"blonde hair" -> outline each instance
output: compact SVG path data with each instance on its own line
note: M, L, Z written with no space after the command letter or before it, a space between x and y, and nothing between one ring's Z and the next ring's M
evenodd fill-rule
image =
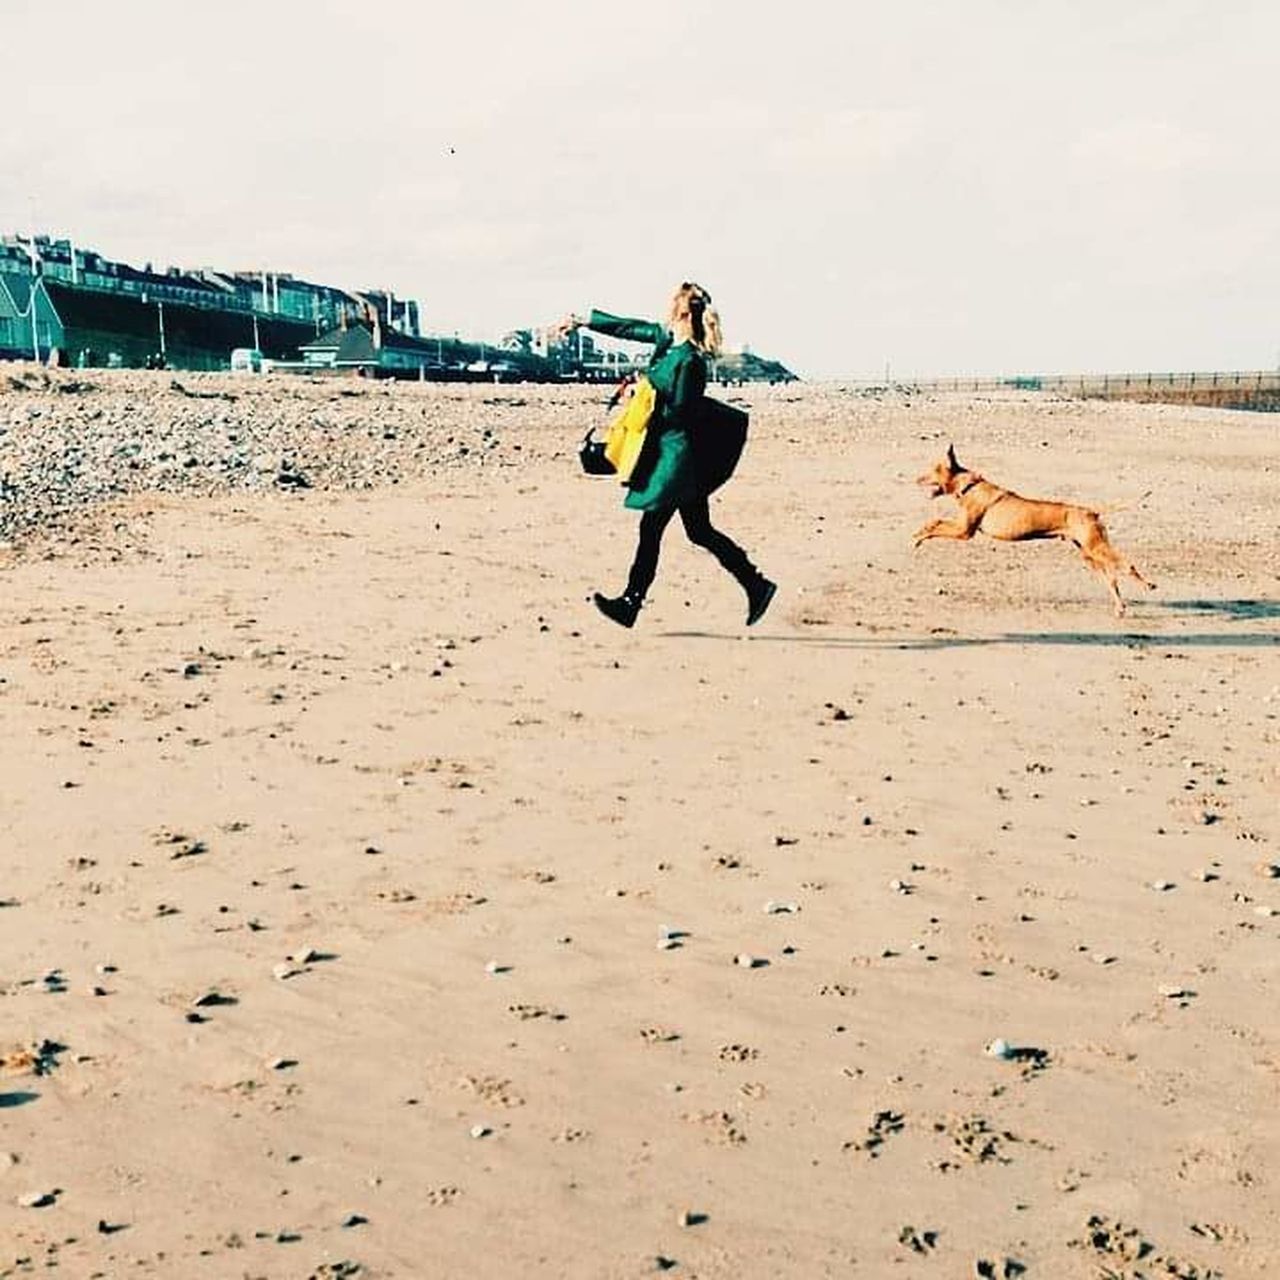
M671 323L686 320L690 323L693 343L703 353L714 357L720 354L723 344L722 330L718 313L711 305L711 295L697 283L687 281L682 283L673 295L670 316Z

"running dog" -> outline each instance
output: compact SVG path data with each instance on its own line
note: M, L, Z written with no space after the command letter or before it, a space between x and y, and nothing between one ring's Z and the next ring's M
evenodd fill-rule
M929 521L914 534L914 546L933 538L969 540L979 531L997 540L1016 541L1057 537L1072 542L1080 550L1086 566L1102 574L1114 599L1116 616L1122 616L1126 607L1117 580L1126 572L1149 589L1155 588L1137 569L1110 544L1101 517L1102 511L1120 508L1093 509L1061 502L1028 499L995 484L960 464L950 444L945 456L916 481L930 490L930 497L953 495L960 507L958 518L951 520L937 519Z

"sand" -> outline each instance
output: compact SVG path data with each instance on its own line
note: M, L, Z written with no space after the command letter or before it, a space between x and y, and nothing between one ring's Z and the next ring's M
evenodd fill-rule
M747 633L739 589L673 528L653 598L630 633L596 616L589 591L621 587L635 526L613 483L576 474L576 438L599 411L588 393L516 388L440 396L405 387L389 403L466 427L496 396L504 440L493 466L422 471L385 488L128 496L9 551L1 575L0 1054L0 1276L501 1277L1268 1276L1280 1257L1280 881L1266 872L1280 861L1280 566L1275 423L1269 416L1045 398L870 396L830 388L743 389L755 425L742 470L712 510L783 586L765 622ZM910 483L952 439L962 460L1028 495L1143 504L1108 518L1113 538L1159 586L1116 621L1102 587L1061 544L909 543L912 530L944 509Z

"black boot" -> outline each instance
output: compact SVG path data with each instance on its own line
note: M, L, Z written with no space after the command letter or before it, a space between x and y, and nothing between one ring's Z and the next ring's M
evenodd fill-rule
M776 593L777 585L759 573L753 582L746 586L748 602L747 626L752 626L763 617Z
M625 628L631 628L635 622L642 603L642 598L627 591L617 597L607 597L597 591L593 596L594 603L599 611L612 621Z

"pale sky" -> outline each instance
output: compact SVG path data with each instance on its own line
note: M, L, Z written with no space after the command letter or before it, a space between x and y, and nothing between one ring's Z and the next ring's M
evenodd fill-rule
M420 0L223 0L209 5L159 0L0 0L0 32L6 52L6 125L0 132L0 231L42 229L130 262L281 270L349 287L386 287L421 301L423 329L487 339L589 307L654 316L676 282L696 278L715 296L731 348L744 343L812 377L990 373L1274 368L1280 361L1280 73L1280 7L1269 0L883 0L879 3L508 0L467 4Z

